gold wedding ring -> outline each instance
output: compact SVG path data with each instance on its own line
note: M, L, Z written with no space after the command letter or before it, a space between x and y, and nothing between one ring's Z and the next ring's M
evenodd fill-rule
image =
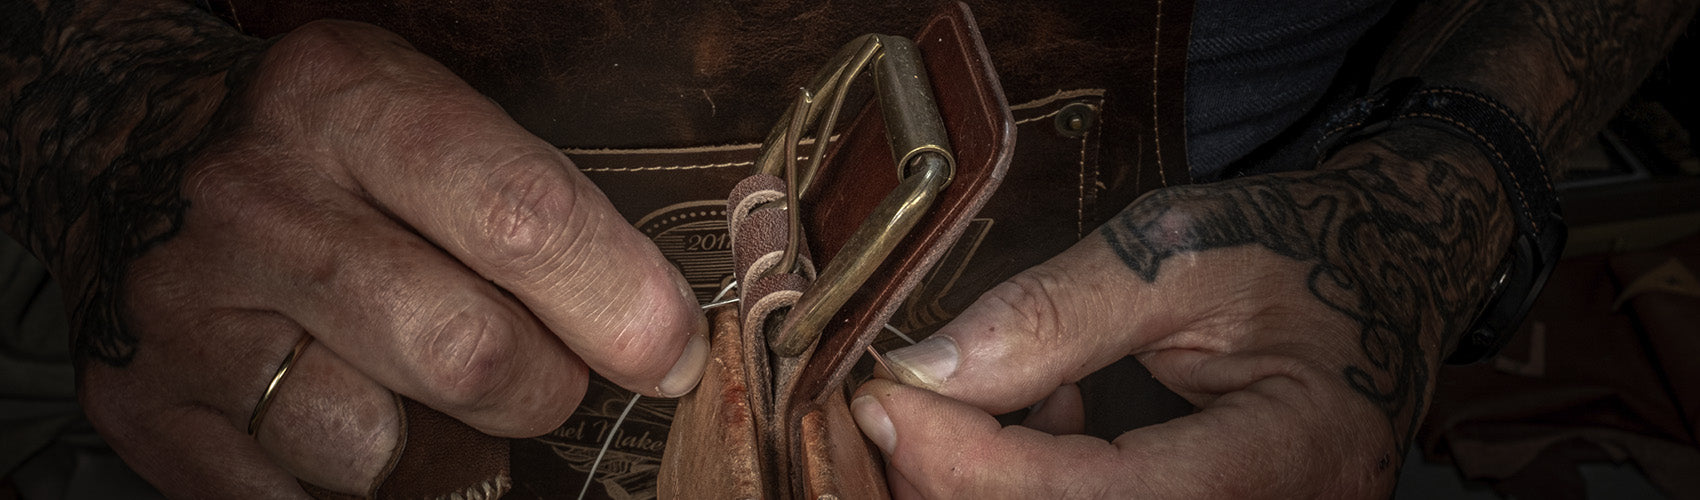
M248 424L247 433L251 436L256 436L267 412L270 403L277 389L290 371L292 366L309 344L313 341L313 336L305 333L279 365L265 391L253 410Z

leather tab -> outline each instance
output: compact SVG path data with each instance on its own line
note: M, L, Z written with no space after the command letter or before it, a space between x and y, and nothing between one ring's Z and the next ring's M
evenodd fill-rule
M765 475L764 457L773 456L764 452L763 441L757 432L757 413L752 406L752 374L744 362L745 342L736 308L723 307L712 312L711 347L710 360L696 390L680 398L657 480L658 498L705 498L752 499L773 497L767 490L775 481Z
M758 174L739 183L728 202L729 225L740 286L742 318L725 310L715 313L714 359L697 390L680 400L662 467L659 496L734 498L885 498L888 494L881 465L852 420L843 389L848 370L927 271L960 235L997 186L1010 161L1014 139L1013 120L974 23L964 4L951 4L926 24L917 40L956 159L956 171L929 210L868 281L863 284L827 326L812 353L800 358L768 357L762 333L766 317L778 311L762 305L806 283L803 276L787 273L755 278L761 262L789 238L780 209L754 207L783 195L783 180ZM876 101L865 106L830 150L800 207L809 253L829 263L848 242L854 230L901 181L889 148L881 108Z
M825 401L843 384L851 367L931 266L948 250L998 186L1009 164L1015 143L1013 119L977 27L965 4L955 3L930 20L915 38L932 81L935 98L957 159L953 178L905 240L896 247L879 270L853 295L826 328L812 357L793 388L792 423ZM803 206L804 225L818 262L831 262L856 227L901 180L891 173L897 170L886 142L886 132L877 103L870 103L850 125L809 188L812 199Z
M872 499L888 497L884 467L879 463L877 451L864 439L851 414L843 391L835 391L819 409L802 417L800 428L800 441L804 454L800 467L804 498Z

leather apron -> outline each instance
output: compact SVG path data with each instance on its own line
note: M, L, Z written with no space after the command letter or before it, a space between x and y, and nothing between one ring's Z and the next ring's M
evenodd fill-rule
M749 0L673 1L385 0L213 0L211 9L248 35L274 37L312 20L332 18L368 22L396 32L503 106L519 124L561 149L693 284L700 302L710 299L733 267L725 210L727 192L749 173L761 142L796 92L841 45L864 33L913 34L937 7L935 3L892 0L823 3ZM998 191L892 318L891 325L918 340L948 321L991 286L1066 249L1148 190L1188 182L1183 94L1192 5L1191 0L1090 1L1013 0L1001 2L969 1L1017 126L1014 158ZM563 426L538 438L507 440L505 450L475 458L511 463L510 498L576 497L610 432L616 433L593 478L588 498L652 498L675 402L643 397L614 428L632 394L597 377L579 409ZM1133 374L1108 383L1110 393L1161 390L1149 377ZM1126 415L1109 407L1093 412L1091 379L1082 383L1091 415ZM1186 407L1167 395L1161 400L1158 421ZM908 343L893 336L875 344L882 352Z

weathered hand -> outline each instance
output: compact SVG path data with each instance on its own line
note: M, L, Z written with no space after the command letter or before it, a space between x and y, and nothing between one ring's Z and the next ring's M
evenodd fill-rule
M1416 128L1391 131L1343 150L1318 171L1261 176L1153 192L1067 252L998 286L928 340L888 354L900 377L922 389L877 379L861 387L851 405L859 425L887 456L891 483L899 497L1021 498L1358 497L1389 494L1409 435L1416 428L1449 339L1468 325L1486 291L1486 281L1509 239L1509 214L1492 172L1468 147L1439 131ZM1079 397L1068 385L1130 353L1137 356L1158 380L1199 407L1195 414L1125 433L1111 442L1064 432L1078 432ZM1026 426L1001 427L992 416L1043 401Z
M222 105L202 147L182 164L139 162L157 178L180 179L142 197L165 201L152 206L118 206L129 218L98 212L67 228L62 257L49 257L77 304L82 399L93 422L138 472L173 496L250 497L257 491L299 495L295 477L338 492L365 493L396 450L400 424L391 391L426 404L491 435L514 437L546 433L566 419L585 392L587 366L621 385L651 396L678 396L694 388L706 358L705 322L681 276L559 151L516 125L501 109L396 36L369 25L323 21L299 29L272 44ZM304 334L315 337L274 396L257 440L245 434L249 416L279 363ZM152 238L136 257L113 251L138 238ZM101 269L127 265L119 280L102 279Z

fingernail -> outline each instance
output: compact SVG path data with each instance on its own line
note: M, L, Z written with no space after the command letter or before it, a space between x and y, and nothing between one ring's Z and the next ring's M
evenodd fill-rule
M679 359L656 389L663 397L674 398L682 396L688 393L696 387L703 373L709 353L709 348L706 336L699 334L691 337Z
M873 395L862 395L853 400L851 406L853 417L864 434L871 440L885 453L890 454L895 447L897 438L893 424L884 408Z
M914 345L890 351L884 356L895 370L909 371L909 377L896 373L898 380L908 385L916 385L931 389L936 388L950 377L958 367L959 359L959 351L953 339L947 335L936 334Z

